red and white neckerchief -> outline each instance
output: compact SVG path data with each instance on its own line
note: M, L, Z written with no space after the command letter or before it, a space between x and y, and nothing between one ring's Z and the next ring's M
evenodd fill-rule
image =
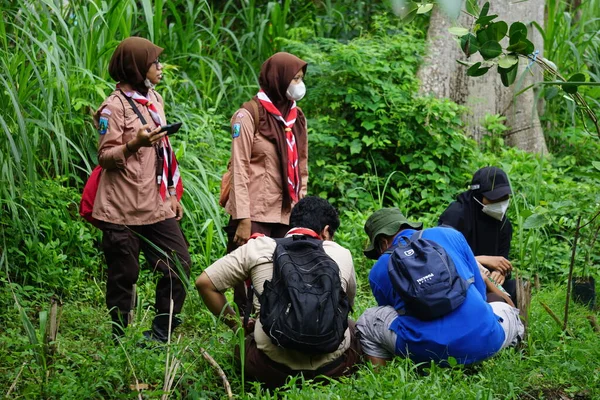
M312 237L318 239L322 239L319 234L317 234L314 230L306 228L299 227L297 228L293 228L289 230L286 234L286 237L294 235L303 235Z
M260 90L257 95L257 97L264 108L279 121L284 125L285 134L286 136L288 163L287 167L288 183L288 191L293 202L297 202L299 197L300 184L298 157L298 152L296 143L292 128L296 120L297 114L296 102L294 101L286 119L284 119L280 111L275 106L264 91Z
M166 199L169 177L175 187L177 199L180 200L183 193L183 183L181 179L177 160L169 141L168 136L164 136L161 140L161 147L163 154L163 161L162 176L157 176L157 182L160 186L159 191L161 197L163 201ZM149 99L136 91L130 92L122 92L127 96L148 109L152 119L157 126L162 126L164 123L154 103Z

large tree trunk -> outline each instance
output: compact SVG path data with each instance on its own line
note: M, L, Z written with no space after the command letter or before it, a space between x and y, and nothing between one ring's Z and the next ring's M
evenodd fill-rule
M470 112L465 118L469 134L478 141L486 133L481 125L486 114L500 114L506 116L506 124L509 128L505 133L505 140L507 144L532 152L547 153L547 148L540 124L537 105L538 101L533 90L528 90L516 97L515 94L533 83L542 80L541 72L534 64L527 72L528 60L520 59L519 74L514 84L507 88L503 86L495 67L482 77L467 77L466 72L467 68L455 60L475 62L482 60L478 54L467 59L453 36L448 32L448 28L457 25L470 28L474 21L470 16L462 13L457 23L452 23L436 6L432 13L428 34L429 52L418 74L421 81L421 94L432 94L437 97L446 97L469 108ZM538 56L542 56L543 40L530 21L535 21L543 27L544 15L544 0L529 0L522 2L492 1L489 14L499 14L498 20L503 20L509 24L516 21L525 22L530 33L529 38L540 52Z

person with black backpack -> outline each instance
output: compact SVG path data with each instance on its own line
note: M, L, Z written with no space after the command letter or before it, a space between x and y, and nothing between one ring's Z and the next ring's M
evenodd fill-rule
M324 199L310 196L299 201L292 210L290 218L291 228L284 238L278 239L262 236L253 239L209 266L196 280L196 286L207 307L216 316L222 315L225 323L235 331L243 326L250 332L246 338L244 366L246 377L262 382L270 389L284 385L288 377L302 375L309 380L321 375L334 378L350 374L361 357L360 342L355 334L354 323L348 319L356 291L356 281L351 252L331 240L340 224L336 209ZM254 289L253 304L257 312L257 320L241 321L222 293L250 278Z
M416 362L434 362L448 366L448 358L454 358L458 364L470 364L482 361L496 354L500 349L517 344L525 330L519 318L519 310L513 307L507 295L507 301L486 302L486 290L498 290L491 282L484 281L476 260L463 235L452 227L436 227L423 230L421 223L408 221L398 208L385 208L375 212L368 219L364 228L371 242L364 253L369 258L377 260L369 275L369 282L378 307L367 309L357 322L363 350L368 360L375 365L382 365L395 356L409 357Z

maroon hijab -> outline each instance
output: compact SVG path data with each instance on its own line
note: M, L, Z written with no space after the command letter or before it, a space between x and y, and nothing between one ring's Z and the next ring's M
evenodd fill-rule
M144 82L147 73L153 62L157 60L160 55L164 50L160 47L155 45L147 39L136 37L130 37L123 40L116 48L111 58L109 65L109 74L115 81L129 84L136 90L145 95L149 91Z
M260 69L259 82L260 88L265 92L271 101L278 109L285 119L293 103L286 96L287 88L296 74L301 70L306 74L307 63L292 54L284 52L278 52L265 61ZM285 131L283 125L261 106L256 96L254 100L259 106L259 117L258 132L276 144L280 161L283 193L283 205L284 209L291 207L291 199L287 189L288 184L287 167L288 162ZM298 154L304 154L305 140L301 138L306 135L306 120L302 111L299 107L296 121L292 129L298 148ZM249 111L252 107L245 106ZM302 186L300 181L298 185Z

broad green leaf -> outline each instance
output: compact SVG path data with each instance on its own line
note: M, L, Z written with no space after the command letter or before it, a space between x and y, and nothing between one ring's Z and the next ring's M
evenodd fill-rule
M585 75L581 73L576 73L569 78L567 83L565 83L561 84L562 89L566 92L570 94L575 94L578 90L578 84L580 83L584 83L585 81Z
M513 52L524 55L528 55L534 52L534 46L532 42L525 38L523 39L522 39L516 43L509 45L506 50L509 52Z
M481 76L485 74L491 67L483 67L485 68L481 68L474 72L470 74L468 74L468 76L475 77Z
M490 5L489 1L488 3L487 1L483 6L479 15L479 18L486 16L489 11Z
M489 40L499 41L503 39L508 31L508 26L506 22L502 21L491 23L486 30Z
M570 82L584 82L586 81L585 76L583 73L577 73L573 75L567 80Z
M486 67L480 68L481 64L481 62L477 62L467 70L467 75L472 77L476 77L484 75L491 67Z
M362 149L362 144L358 139L354 139L350 145L350 151L351 155L360 153Z
M480 10L478 5L477 0L467 0L465 5L466 11L470 14L474 16L476 16L480 14Z
M481 25L479 26L484 26L488 24L496 18L499 16L497 15L488 15L490 16L481 17L476 20L476 24Z
M374 129L375 127L375 123L372 121L363 121L361 124L361 126L365 128L366 130L370 131Z
M477 42L477 38L472 34L470 33L460 38L462 39L461 40L461 48L463 51L467 56L467 57L479 51L479 46Z
M481 46L490 40L486 31L487 30L479 30L476 35L477 37L478 44Z
M513 55L503 55L499 57L498 61L498 65L503 68L507 69L518 62L518 57Z
M534 213L526 219L523 225L523 229L535 229L540 228L548 224L550 222L549 221L545 214L540 214Z
M428 12L433 8L433 4L431 3L425 3L427 4L422 4L418 6L417 14L424 14Z
M592 161L592 164L596 169L600 170L600 162L596 161Z
M505 87L509 87L515 80L517 75L518 67L517 69L518 64L514 64L513 66L507 69L508 68L503 68L499 66L497 70L501 77L502 82Z
M535 49L535 46L530 40L526 39L524 40L527 46L525 50L525 54L528 55L533 53Z
M496 57L502 54L502 48L500 44L498 42L494 41L489 41L485 43L484 43L479 50L480 53L484 59L488 60Z
M517 43L523 39L527 37L523 33L523 32L518 31L511 35L509 35L509 45L512 45Z
M511 36L511 37L518 32L522 34L526 37L528 31L526 25L521 22L515 22L511 24L509 31L509 36Z
M468 34L469 33L468 29L460 27L452 27L448 29L448 30L450 34L461 37Z
M481 62L477 62L473 64L469 67L469 69L467 70L476 70L480 68L478 67L480 67L482 63ZM468 73L468 71L466 72Z

